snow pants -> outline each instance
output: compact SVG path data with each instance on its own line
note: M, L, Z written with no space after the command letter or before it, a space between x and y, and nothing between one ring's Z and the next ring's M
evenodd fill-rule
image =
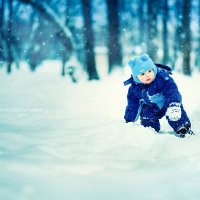
M158 112L153 110L151 106L145 105L143 105L142 112L141 110L140 116L141 124L145 127L151 127L155 129L155 131L159 132L160 128L160 124L159 119L160 119L165 116L165 114L167 110L167 108L163 108L159 111ZM176 121L171 121L167 116L166 118L169 124L173 129L176 132L178 129L186 124L190 124L191 126L191 123L188 117L186 112L185 111L182 104L181 105L181 110L182 112L181 117L180 119Z

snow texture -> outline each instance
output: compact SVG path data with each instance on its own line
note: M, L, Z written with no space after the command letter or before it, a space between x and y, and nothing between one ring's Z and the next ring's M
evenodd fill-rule
M14 71L11 76L7 76L2 68L0 72L0 169L0 199L5 200L55 200L59 199L80 200L128 200L132 199L143 200L175 200L179 199L190 200L198 199L200 194L199 186L200 182L200 137L198 133L200 126L200 96L196 90L196 86L200 84L200 74L195 74L191 79L175 73L174 77L182 94L185 108L192 122L192 128L197 135L183 139L174 136L171 129L164 118L161 122L161 134L157 133L150 128L145 128L136 123L125 124L123 120L124 111L126 104L126 96L128 87L123 87L123 82L128 76L115 74L111 77L106 77L100 81L87 82L83 80L77 84L72 84L68 78L61 78L56 64L51 62L39 69L37 73L32 74L26 70L22 71Z

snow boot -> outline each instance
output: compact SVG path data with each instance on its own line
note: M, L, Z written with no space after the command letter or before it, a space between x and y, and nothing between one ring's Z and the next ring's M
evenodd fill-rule
M179 138L183 138L187 135L186 134L194 135L194 133L191 129L191 125L189 124L185 124L185 125L180 127L176 132L176 136L181 137Z

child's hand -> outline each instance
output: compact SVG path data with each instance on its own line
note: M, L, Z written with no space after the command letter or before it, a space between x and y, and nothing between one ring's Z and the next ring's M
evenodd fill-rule
M168 115L169 120L174 121L178 121L181 117L182 112L181 111L180 103L171 103L167 110L166 115L167 117Z

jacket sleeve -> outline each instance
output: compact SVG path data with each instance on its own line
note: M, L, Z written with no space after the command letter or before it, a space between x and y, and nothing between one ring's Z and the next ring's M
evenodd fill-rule
M164 87L163 85L162 93L165 97L165 104L167 108L171 103L177 102L175 103L180 103L182 102L182 98L177 86L173 79L173 78L168 75L165 80Z
M137 120L139 107L140 105L139 106L139 101L137 97L135 95L132 89L132 87L131 85L128 91L127 98L127 102L128 104L126 108L124 118L126 121L127 122L133 122Z

